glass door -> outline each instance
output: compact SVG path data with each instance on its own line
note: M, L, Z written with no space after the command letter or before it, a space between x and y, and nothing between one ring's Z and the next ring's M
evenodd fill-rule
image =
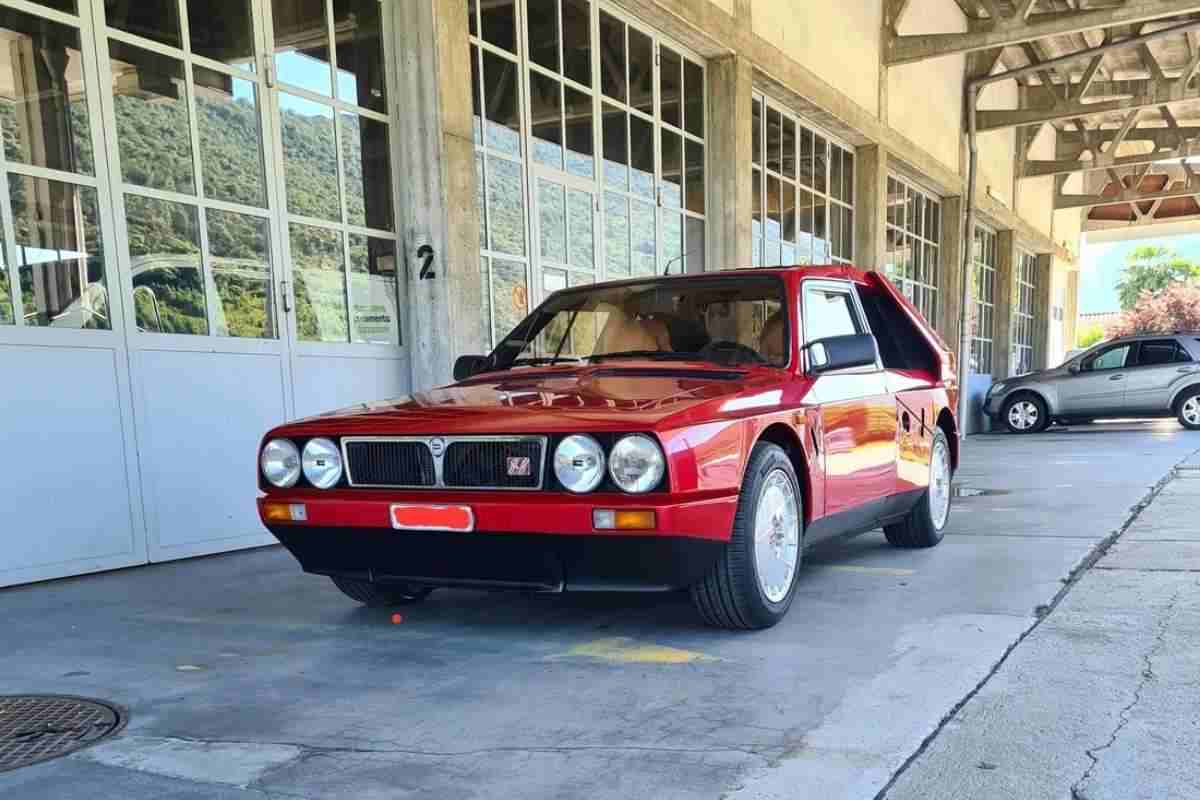
M568 176L554 175L535 169L534 182L535 239L541 276L538 296L534 298L534 305L556 290L595 282L598 251L595 233L599 219L592 182L573 179Z

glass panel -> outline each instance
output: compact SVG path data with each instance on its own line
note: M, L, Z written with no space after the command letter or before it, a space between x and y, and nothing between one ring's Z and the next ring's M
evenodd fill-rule
M759 238L755 238L753 241L753 245L752 266L757 267L762 267L762 258L763 240Z
M705 243L704 238L705 224L703 220L691 217L685 218L687 255L685 259L687 272L691 273L704 271L706 267L705 254Z
M482 112L480 100L481 87L480 82L479 55L477 46L472 45L470 49L471 55L471 83L473 114L473 140L476 145L483 145L482 128Z
M765 156L767 169L780 173L782 167L781 160L782 117L780 112L768 105L767 107L765 141L766 149Z
M351 224L383 230L393 230L392 189L390 174L390 155L387 124L351 113L341 112L343 169L346 183L347 221Z
M138 0L132 3L125 0L105 0L105 18L108 26L178 48L183 47L181 42L177 0Z
M306 341L341 342L349 341L344 257L341 232L293 223L289 227L290 252L295 282L297 332L300 339Z
M194 193L193 171L189 121L183 67L180 61L115 41L109 42L116 123L122 176L127 183L190 194Z
M5 246L2 235L0 235L0 325L9 325L15 322L13 310L10 279Z
M663 273L680 274L684 271L684 266L681 262L684 254L683 243L683 227L681 214L663 209L662 215L662 237Z
M75 0L34 0L40 5L73 14L77 13L77 8Z
M263 207L267 205L262 144L255 83L194 65L193 70L202 172L205 197Z
M385 78L386 66L383 53L380 5L379 0L334 0L333 5L337 69L337 94L340 99L381 113L387 113Z
M630 226L628 200L623 195L605 192L605 219L604 246L607 277L612 278L630 275Z
M704 147L688 139L685 144L686 158L686 177L685 186L686 208L690 211L701 214L705 213L705 189L704 176L705 172L704 155Z
M96 190L71 184L10 173L8 180L15 238L16 261L25 325L77 329L110 329L109 306ZM14 322L6 264L1 288L4 293L0 300L0 322Z
M291 84L325 96L332 95L331 69L325 0L272 0L272 11L275 49L274 60L277 79L281 82Z
M341 221L339 195L333 113L331 107L281 92L279 97L287 206L290 213Z
M590 11L587 0L562 0L562 25L564 74L569 78L585 86L591 86L590 21Z
M561 82L530 69L530 113L532 125L532 157L535 162L561 170L563 163L562 142L562 113Z
M797 263L795 259L796 255L794 246L781 244L781 254L780 261L782 266L791 266Z
M704 138L704 99L705 95L702 67L684 58L683 64L684 69L685 125L688 132L698 137Z
M479 248L482 250L487 248L487 222L486 201L484 189L484 175L483 156L480 152L475 154L476 188L476 198L479 211Z
M539 178L537 199L540 251L540 258L562 264L567 262L566 229L566 206L564 189L561 185Z
M593 223L593 196L587 192L572 189L568 191L567 221L568 225L568 263L573 267L590 271L595 270Z
M853 244L854 236L853 210L844 207L840 210L843 216L842 233L843 237L842 244L842 249L843 257L848 260L852 260L854 256L854 248Z
M565 103L566 167L568 173L585 178L593 178L594 170L593 114L591 95L566 87L565 92Z
M469 36L478 36L478 4L477 0L468 0ZM488 267L481 265L481 271L486 272ZM486 261L484 258L481 262Z
M853 204L854 194L854 155L847 151L843 151L843 194L842 199L849 204Z
M524 196L522 170L521 165L505 159L493 157L487 162L487 214L490 224L489 229L492 249L499 252L522 256L525 254L525 225L523 200Z
M93 153L88 125L88 111L84 94L84 74L79 48L79 35L75 29L5 8L0 8L0 61L5 67L0 73L0 114L6 158L11 161L66 171L94 174Z
M515 328L528 314L528 289L526 264L519 262L512 262L492 259L492 304L494 319L494 340L499 341Z
M821 197L814 197L813 222L813 252L812 256L814 264L830 264L829 244L827 238L827 212L826 203Z
M135 318L138 329L145 332L203 335L208 333L205 280L202 272L197 209L193 206L130 194L125 194L125 205Z
M653 205L634 200L630 200L630 208L633 274L638 275L651 275L656 272L655 243L655 209Z
M627 102L625 27L621 21L600 10L599 15L600 23L600 69L601 85L603 94L621 102Z
M828 172L828 150L826 141L823 137L813 134L813 141L814 162L813 169L813 181L812 185L815 190L821 193L827 193L826 179Z
M558 24L558 0L527 0L527 52L530 60L554 72L560 72Z
M677 127L682 127L682 65L680 56L668 47L660 46L659 50L660 88L660 108L662 121Z
M793 243L796 239L796 225L797 221L795 203L795 185L784 180L781 185L781 218L782 222L781 239Z
M660 199L662 207L677 208L682 207L682 137L664 128L662 132L662 178Z
M484 83L482 100L488 122L485 131L485 141L487 146L512 155L521 155L517 72L518 68L516 64L484 50L483 57Z
M810 188L814 188L815 177L814 172L814 135L810 130L801 126L800 133L800 152L798 168L799 179L802 183Z
M830 249L831 255L835 258L839 258L844 257L841 248L841 231L842 219L839 206L831 206L830 221Z
M481 23L484 40L494 45L510 52L516 52L515 44L516 40L515 0L495 0L481 4Z
M761 176L761 172L757 169L752 169L752 236L758 238L763 235L762 228L762 193L763 189Z
M398 307L396 257L394 240L349 234L351 319L352 341L357 342L394 345L400 343L400 323Z
M269 238L269 225L266 219L215 209L206 209L206 223L211 271L217 300L215 330L216 335L255 338L275 338L277 334L273 298Z
M779 242L768 240L764 242L763 266L768 267L780 266L780 261L781 255Z
M756 165L762 165L762 113L761 108L762 104L760 100L756 98L752 100L752 162Z
M840 148L830 146L830 173L829 177L830 183L829 194L836 199L842 197L842 165L841 152Z
M640 111L648 115L653 115L653 47L651 38L629 25L628 30L630 105Z
M188 0L187 7L191 53L252 71L256 70L253 33L249 0Z
M481 312L480 329L482 340L485 345L485 349L489 349L494 346L493 340L492 323L491 270L490 261L487 257L480 257Z
M650 198L655 197L654 178L654 139L653 124L639 117L630 115L630 145L632 170L630 176L630 188L633 193Z
M785 177L794 178L796 174L796 126L794 120L788 117L783 117L782 139L781 146L782 153L781 157L782 173Z
M628 148L626 120L627 113L605 103L602 109L602 130L605 185L622 190L626 189L628 184Z
M807 190L799 189L797 203L797 263L802 264L812 263L812 235L814 231L813 204L813 196Z
M782 231L781 204L781 193L780 180L774 176L768 175L766 181L766 224L765 235L768 240L778 240Z

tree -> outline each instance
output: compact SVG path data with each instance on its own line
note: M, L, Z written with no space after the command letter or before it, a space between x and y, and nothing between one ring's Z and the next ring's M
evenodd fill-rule
M1193 264L1167 248L1158 246L1144 246L1138 248L1128 255L1121 280L1117 285L1121 309L1127 311L1133 309L1144 293L1157 294L1175 283L1194 283L1200 281L1200 265Z
M1200 285L1177 283L1154 295L1144 295L1134 308L1123 312L1119 320L1108 329L1109 336L1114 337L1138 334L1165 334L1180 330L1200 331Z
M1077 333L1076 340L1076 346L1079 348L1088 348L1104 339L1105 335L1104 329L1100 324L1095 324L1082 329Z

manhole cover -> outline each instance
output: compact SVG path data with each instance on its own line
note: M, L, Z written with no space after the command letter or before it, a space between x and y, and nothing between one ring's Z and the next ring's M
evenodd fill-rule
M49 695L0 695L0 772L6 771L61 756L90 745L119 731L126 720L117 708L100 701L78 697Z

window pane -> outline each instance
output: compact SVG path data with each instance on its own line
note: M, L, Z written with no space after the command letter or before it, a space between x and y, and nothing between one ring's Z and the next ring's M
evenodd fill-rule
M400 322L398 310L397 279L395 244L393 240L349 234L352 341L394 345L400 343Z
M494 340L499 341L515 328L528 314L528 289L526 264L519 262L512 262L492 259L492 304L494 319Z
M801 126L800 135L800 152L798 168L799 178L802 184L814 189L815 178L814 168L814 135L810 130Z
M471 84L473 115L473 140L476 145L482 145L483 141L482 134L482 112L480 98L481 88L478 47L472 45L470 49Z
M851 335L862 332L860 323L853 307L850 295L845 292L819 289L810 289L805 293L804 304L804 328L806 340L810 342L834 336Z
M63 328L110 329L109 306L96 190L61 182L10 173L8 180L15 240L16 260L25 324ZM6 265L0 307L0 322L14 322Z
M262 207L266 206L264 163L255 83L194 65L193 72L195 84L202 175L206 197Z
M281 92L279 96L287 205L290 213L339 221L341 217L338 186L333 111L331 107Z
M655 206L631 199L630 208L633 271L635 275L651 275L656 273L655 224Z
M94 174L93 152L88 125L88 109L84 98L83 69L79 48L79 36L75 29L8 9L0 9L0 61L6 68L0 71L0 123L3 127L5 156L11 161L66 171Z
M797 203L797 263L802 264L813 263L812 248L812 235L814 231L813 204L813 197L807 190L799 189Z
M785 116L782 121L782 141L781 145L782 153L781 160L782 172L785 177L794 178L796 173L796 126L794 120Z
M762 104L760 100L756 98L752 100L752 162L756 165L762 165Z
M661 155L662 165L661 201L662 207L679 208L682 204L682 140L681 136L666 129L662 129L662 151Z
M7 262L6 250L2 235L0 235L0 325L9 325L15 322L13 310L9 272L9 266Z
M178 48L182 47L179 29L179 21L177 0L138 0L132 3L125 0L105 0L105 18L108 26Z
M485 144L507 154L521 155L517 70L517 65L486 50L483 54L484 80L482 100L488 121L485 132Z
M571 189L568 193L567 221L568 225L568 263L573 267L590 271L595 270L593 222L593 196L587 192Z
M768 169L777 172L781 171L782 166L781 161L782 118L780 112L768 105L766 117L765 160Z
M217 298L216 335L255 338L275 338L277 334L271 275L269 225L266 219L209 208L206 212L206 224L212 276Z
M651 38L629 25L628 30L630 105L640 111L648 115L653 115L653 47Z
M590 21L590 11L587 0L562 0L563 66L564 75L569 78L585 86L591 86Z
M842 161L840 148L830 146L830 173L829 177L830 183L829 194L835 198L842 198Z
M252 25L249 0L188 0L187 7L190 46L193 54L205 57L252 71L256 68Z
M604 246L606 270L609 278L628 276L630 272L630 227L628 201L623 195L610 192L605 192L605 221Z
M475 158L476 186L476 198L479 217L479 248L482 250L487 248L487 219L486 202L484 186L484 156L480 153L476 153Z
M539 178L537 192L538 224L541 259L561 264L567 263L566 229L566 206L564 189L561 185Z
M687 216L685 220L686 230L686 270L690 273L701 272L705 271L705 240L704 236L705 224L703 220Z
M752 169L752 236L756 238L763 236L762 227L762 194L763 188L762 183L761 172L757 169Z
M379 0L334 0L333 5L337 67L337 94L340 99L381 113L387 113L385 78L386 67L383 52L380 8Z
M766 229L765 233L768 240L779 240L782 230L781 205L781 193L780 180L773 176L768 175L766 181Z
M348 342L349 336L342 234L336 231L293 223L289 227L289 239L295 283L297 332L300 339L307 341Z
M189 118L183 69L180 61L115 41L109 42L117 133L122 176L127 183L189 194L194 194L194 187Z
M655 198L654 179L654 141L653 124L639 117L630 115L630 124L631 161L630 188L632 192L649 198Z
M519 256L525 255L525 225L523 200L524 196L522 170L521 165L505 159L493 157L487 163L487 213L492 250Z
M600 75L603 94L621 102L627 102L626 67L625 26L621 21L600 10Z
M702 215L705 211L705 187L704 176L705 172L704 153L704 147L688 139L685 144L686 156L686 177L685 186L686 206L688 210Z
M659 50L660 74L660 105L662 121L677 127L682 127L682 65L680 56L668 47L660 46Z
M560 72L558 26L558 0L527 0L527 53L531 61L555 72Z
M684 58L683 64L684 70L685 122L686 130L696 136L704 137L704 99L705 95L702 67Z
M393 230L392 189L390 174L390 156L387 124L355 114L342 112L340 116L342 121L343 168L346 181L347 221L351 224L383 230Z
M587 178L593 177L594 171L593 116L592 96L567 87L565 91L566 170L571 174Z
M781 239L790 242L796 241L796 225L797 221L795 203L795 185L784 180L781 184L781 218L782 222Z
M277 79L281 82L291 84L325 96L332 95L330 52L326 16L325 0L272 0L272 11L275 48L274 61Z
M681 262L684 254L683 243L683 232L682 215L676 212L664 210L662 212L662 243L663 271L676 274L684 272L684 266Z
M817 264L826 264L830 263L829 243L827 237L827 210L826 203L821 197L814 197L813 220L813 231L812 242L813 246L812 263Z
M203 335L208 333L205 280L202 271L197 210L194 206L125 194L125 205L135 318L138 329L145 332Z
M813 188L820 193L827 193L828 157L828 150L826 140L822 137L814 134L813 139L814 158L813 175Z
M602 126L604 169L604 181L606 186L624 190L628 184L628 148L626 120L627 113L605 103L602 110Z
M507 51L515 53L515 0L495 0L491 2L481 3L481 23L484 40Z
M830 249L831 255L835 258L842 258L844 255L841 249L841 227L842 223L841 210L839 206L833 205L830 210Z
M854 195L854 155L847 151L843 151L843 195L842 199L848 203L853 203Z
M562 140L562 115L561 82L531 70L529 74L530 86L529 94L533 141L532 146L532 156L534 161L561 170L563 165Z

